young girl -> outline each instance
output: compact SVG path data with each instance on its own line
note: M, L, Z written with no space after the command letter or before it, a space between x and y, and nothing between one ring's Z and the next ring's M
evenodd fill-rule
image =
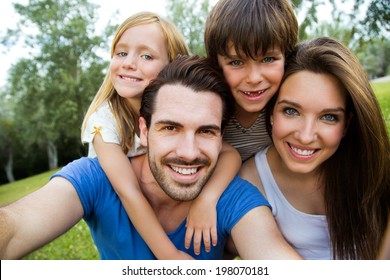
M189 255L177 250L170 241L162 228L148 202L142 194L128 158L136 156L145 152L144 148L140 146L138 121L141 98L143 91L150 81L155 78L162 68L178 56L188 54L188 49L181 34L177 30L174 25L153 13L143 12L134 15L125 20L118 28L113 41L111 52L111 61L109 70L102 85L89 108L84 120L82 128L82 138L83 142L89 143L89 157L97 156L110 181L121 200L131 220L150 248L158 259L190 259ZM226 176L219 179L216 174L205 187L205 194L198 198L191 209L192 215L203 215L202 210L209 209L211 194L215 192L208 189L216 188L218 193L222 192L239 169L240 165L236 151L226 145L218 168L223 168L232 176ZM206 250L210 250L210 235L204 234L204 239ZM237 163L230 166L224 166L223 161L228 162L232 161ZM196 241L199 249L201 236L196 235ZM215 214L215 208L206 211ZM216 242L214 235L212 241ZM195 224L194 228L200 228ZM195 230L190 228L191 233Z
M287 60L284 79L279 92L269 103L269 121L273 142L272 146L257 153L255 157L244 163L241 172L241 176L259 187L271 204L273 213L281 231L289 243L306 259L376 259L388 220L390 202L390 142L379 106L368 79L357 59L346 47L334 39L323 37L300 43L295 51Z

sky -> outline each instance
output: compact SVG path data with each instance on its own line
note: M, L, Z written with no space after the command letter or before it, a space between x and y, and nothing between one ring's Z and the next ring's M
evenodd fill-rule
M119 15L112 22L113 24L117 23L118 24L130 15L142 11L148 11L155 12L165 17L165 0L90 0L90 2L100 5L99 14L99 20L96 27L99 31L106 25L113 14L117 9L119 11ZM0 88L6 84L7 72L12 64L16 63L17 60L27 55L27 51L19 46L15 46L10 49L7 49L0 45ZM0 20L0 34L2 35L6 32L7 28L15 28L18 20L18 14L14 11L12 3L28 4L28 0L2 0L0 3L0 9L1 13Z

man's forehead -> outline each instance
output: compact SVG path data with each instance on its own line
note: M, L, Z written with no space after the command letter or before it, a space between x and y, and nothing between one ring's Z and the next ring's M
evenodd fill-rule
M204 116L208 116L213 118L213 122L217 122L219 126L222 121L222 101L220 96L213 92L197 92L190 88L179 84L173 85L165 85L158 91L155 102L153 115L161 117L170 118L188 119L189 118L199 119Z

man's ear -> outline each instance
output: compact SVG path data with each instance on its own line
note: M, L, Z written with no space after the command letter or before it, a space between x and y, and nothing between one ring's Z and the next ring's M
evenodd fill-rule
M139 121L140 137L140 142L142 146L147 147L147 141L148 129L146 124L146 120L142 117L139 117Z

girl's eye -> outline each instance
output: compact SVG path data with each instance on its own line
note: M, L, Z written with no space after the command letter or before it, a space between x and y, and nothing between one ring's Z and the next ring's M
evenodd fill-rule
M148 55L141 55L143 56L140 56L146 60L152 60L153 59L152 56Z
M338 121L338 117L334 115L330 114L326 114L328 115L325 115L321 118L324 119L326 121L332 122L336 122Z
M294 115L298 115L298 114L297 110L296 110L292 108L287 108L282 111L287 115L294 116Z
M263 62L267 63L271 63L276 59L274 57L267 57L263 59Z
M120 52L116 54L119 55L117 56L123 57L127 56L127 53L125 52Z

